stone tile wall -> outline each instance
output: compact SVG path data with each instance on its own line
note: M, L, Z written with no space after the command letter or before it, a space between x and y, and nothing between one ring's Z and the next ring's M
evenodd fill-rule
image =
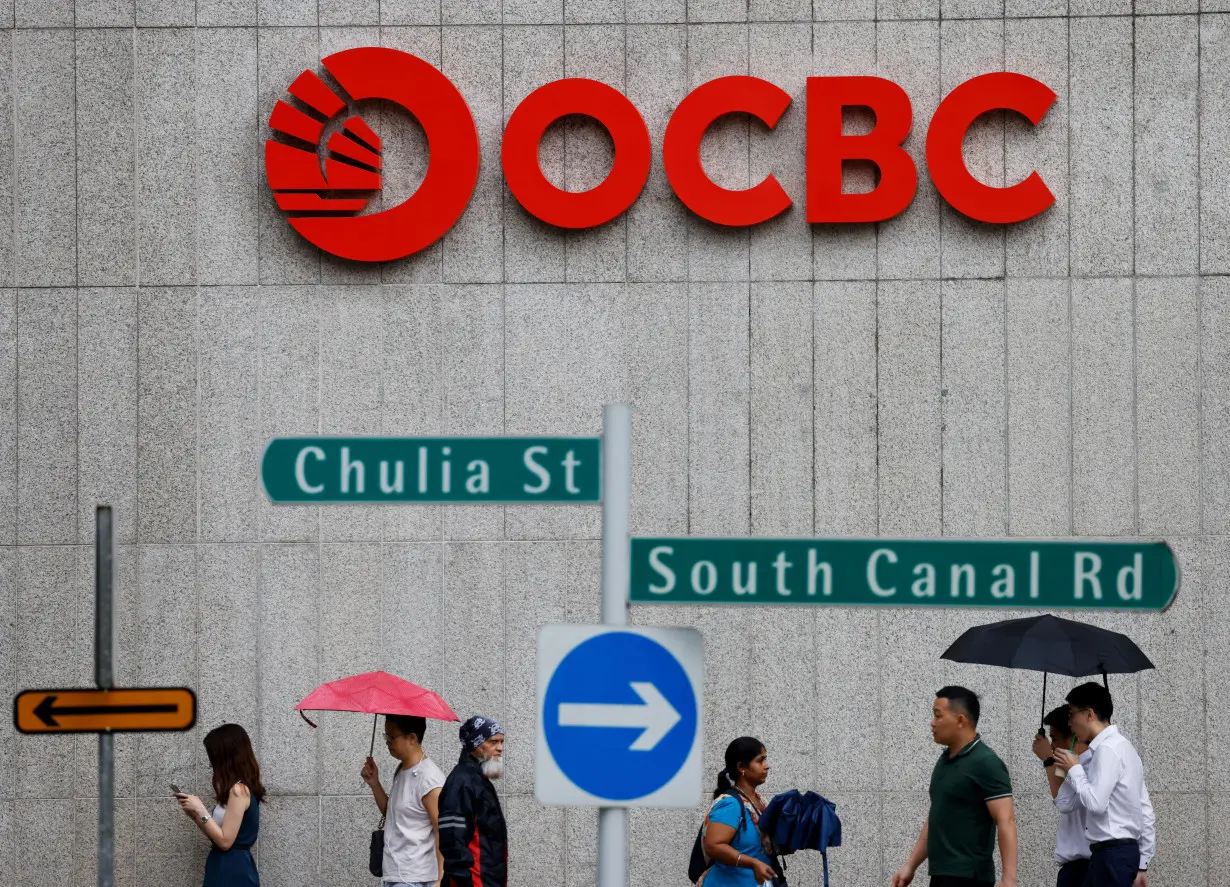
M1214 0L316 0L0 0L0 690L88 683L91 673L94 504L116 508L120 681L196 686L202 727L184 736L122 736L117 742L118 874L127 887L197 883L205 846L167 796L168 781L207 789L201 730L232 719L252 730L271 794L258 855L269 887L361 885L374 809L358 776L371 728L361 717L325 716L312 732L291 708L317 682L380 667L440 689L460 712L491 711L507 723L512 885L594 883L595 814L538 806L533 797L534 641L541 624L598 619L599 515L594 507L271 507L256 476L263 444L273 435L597 433L604 401L634 404L634 530L637 534L1163 536L1177 548L1184 586L1168 613L1095 618L1138 639L1159 670L1113 681L1122 724L1144 754L1160 823L1153 887L1226 887L1230 816L1230 629L1227 621L1230 515L1230 3ZM926 728L931 693L944 682L965 682L984 694L984 735L1009 763L1017 788L1025 886L1050 885L1054 817L1029 746L1040 706L1038 676L941 663L937 655L962 630L999 612L635 608L634 622L697 625L707 639L706 765L715 772L728 739L750 731L769 745L776 787L816 787L839 803L847 844L831 856L834 885L886 885L917 834L934 750ZM483 166L470 208L442 242L404 261L366 268L323 256L287 226L264 187L261 149L271 108L297 73L340 48L379 43L436 63L464 92L481 134ZM916 114L907 149L921 163L926 126L941 97L968 76L1005 68L1043 79L1060 97L1037 130L1015 116L989 115L970 131L965 155L984 182L1017 182L1036 167L1058 196L1045 215L1007 229L973 223L947 208L922 171L910 210L881 225L808 227L804 211L804 89L808 74L882 74L907 88ZM539 84L564 76L596 77L626 92L647 120L655 145L653 174L635 207L599 231L561 232L529 218L502 185L498 146L506 117ZM92 739L18 737L0 718L0 885L93 884L95 755ZM661 168L661 137L671 110L693 85L735 72L771 79L796 100L774 132L740 117L720 121L701 148L707 170L726 187L747 187L772 171L796 201L785 215L752 229L721 229L690 215L673 196ZM683 886L698 811L637 811L631 818L631 884ZM571 121L548 132L540 156L549 177L574 190L595 185L611 161L609 140L589 123ZM377 106L365 112L386 141L385 203L411 194L426 171L426 139L418 125ZM456 750L453 729L432 725L427 746L446 765ZM818 859L799 859L791 883L820 884ZM871 170L853 164L848 187L870 188Z

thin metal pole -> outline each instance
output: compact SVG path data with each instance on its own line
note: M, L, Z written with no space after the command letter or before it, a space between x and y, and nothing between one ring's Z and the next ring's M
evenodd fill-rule
M631 449L631 428L630 407L626 404L609 404L604 408L602 451L602 622L607 625L627 625L630 553ZM597 876L597 887L627 887L627 810L621 807L599 808Z
M96 508L96 559L95 580L96 602L95 662L96 684L100 690L114 689L114 646L115 634L113 600L113 530L111 509L107 505ZM114 829L114 735L105 731L99 735L99 786L97 887L114 887L115 834Z
M374 744L376 733L376 728L379 715L374 713L373 718L373 724L371 742L369 753L369 757L374 756Z
M1042 712L1039 731L1039 735L1045 735L1046 700L1047 681L1048 673L1044 671L1044 677L1042 697Z

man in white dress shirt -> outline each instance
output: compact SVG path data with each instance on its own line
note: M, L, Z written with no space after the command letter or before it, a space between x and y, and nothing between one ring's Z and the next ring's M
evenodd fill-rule
M1134 747L1110 721L1113 714L1113 703L1109 691L1101 685L1090 681L1073 689L1066 698L1069 705L1069 723L1076 738L1090 747L1079 757L1070 750L1056 749L1054 755L1056 763L1068 773L1054 801L1062 814L1083 810L1085 818L1085 833L1090 845L1090 865L1083 887L1147 887L1146 870L1155 850L1154 815L1144 780L1142 763Z
M1085 818L1083 808L1078 807L1073 812L1060 812L1054 855L1054 860L1060 866L1055 887L1082 887L1089 867L1090 851L1089 842L1085 835ZM1066 772L1055 762L1055 750L1069 750L1080 756L1086 752L1087 746L1074 736L1069 725L1069 708L1065 704L1045 715L1044 724L1049 732L1049 739L1040 732L1033 743L1033 750L1044 766L1052 799L1056 798L1066 779Z

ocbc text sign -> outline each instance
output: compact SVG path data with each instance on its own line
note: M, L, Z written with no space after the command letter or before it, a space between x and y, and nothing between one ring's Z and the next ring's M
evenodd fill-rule
M428 170L418 191L398 205L359 216L368 199L359 195L381 188L382 139L359 116L349 116L326 142L323 173L319 154L329 119L347 111L347 102L313 72L305 71L289 88L295 103L278 101L269 124L281 136L266 141L266 175L278 203L299 233L326 252L361 261L386 261L416 253L444 235L463 213L476 186L480 159L479 138L473 117L458 88L433 66L403 51L365 46L330 55L322 64L352 100L383 99L399 105L420 121L431 149ZM512 194L531 215L560 228L581 229L603 225L626 211L639 197L650 171L653 144L643 117L628 98L609 85L581 77L551 81L530 93L510 115L501 147L502 170ZM806 85L806 218L809 223L878 222L905 211L917 190L919 174L903 144L914 123L908 94L892 81L876 76L808 77ZM1054 195L1036 171L1018 183L1001 188L982 183L969 172L961 152L965 134L979 115L998 110L1016 111L1037 126L1057 95L1042 82L1019 73L998 72L979 75L957 86L943 99L928 125L925 147L926 169L939 194L956 210L978 221L1008 225L1040 214L1054 202ZM745 113L774 128L793 100L781 87L759 77L727 76L701 84L682 99L668 122L661 147L666 175L680 201L700 217L725 226L750 226L765 222L791 207L793 200L772 173L749 189L727 189L714 182L701 166L700 143L709 127L724 114ZM549 182L538 162L539 143L551 124L572 114L593 117L608 130L614 145L614 162L605 180L590 190L572 193ZM879 168L879 181L869 193L845 193L842 183L842 164L854 160L870 161ZM846 134L841 127L844 108L869 107L876 117L873 129L865 134Z

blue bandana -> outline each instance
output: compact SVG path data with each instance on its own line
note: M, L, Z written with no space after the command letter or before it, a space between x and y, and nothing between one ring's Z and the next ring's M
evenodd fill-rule
M461 725L459 732L459 737L461 742L468 750L472 751L494 736L503 734L504 730L494 718L483 716L473 716Z

